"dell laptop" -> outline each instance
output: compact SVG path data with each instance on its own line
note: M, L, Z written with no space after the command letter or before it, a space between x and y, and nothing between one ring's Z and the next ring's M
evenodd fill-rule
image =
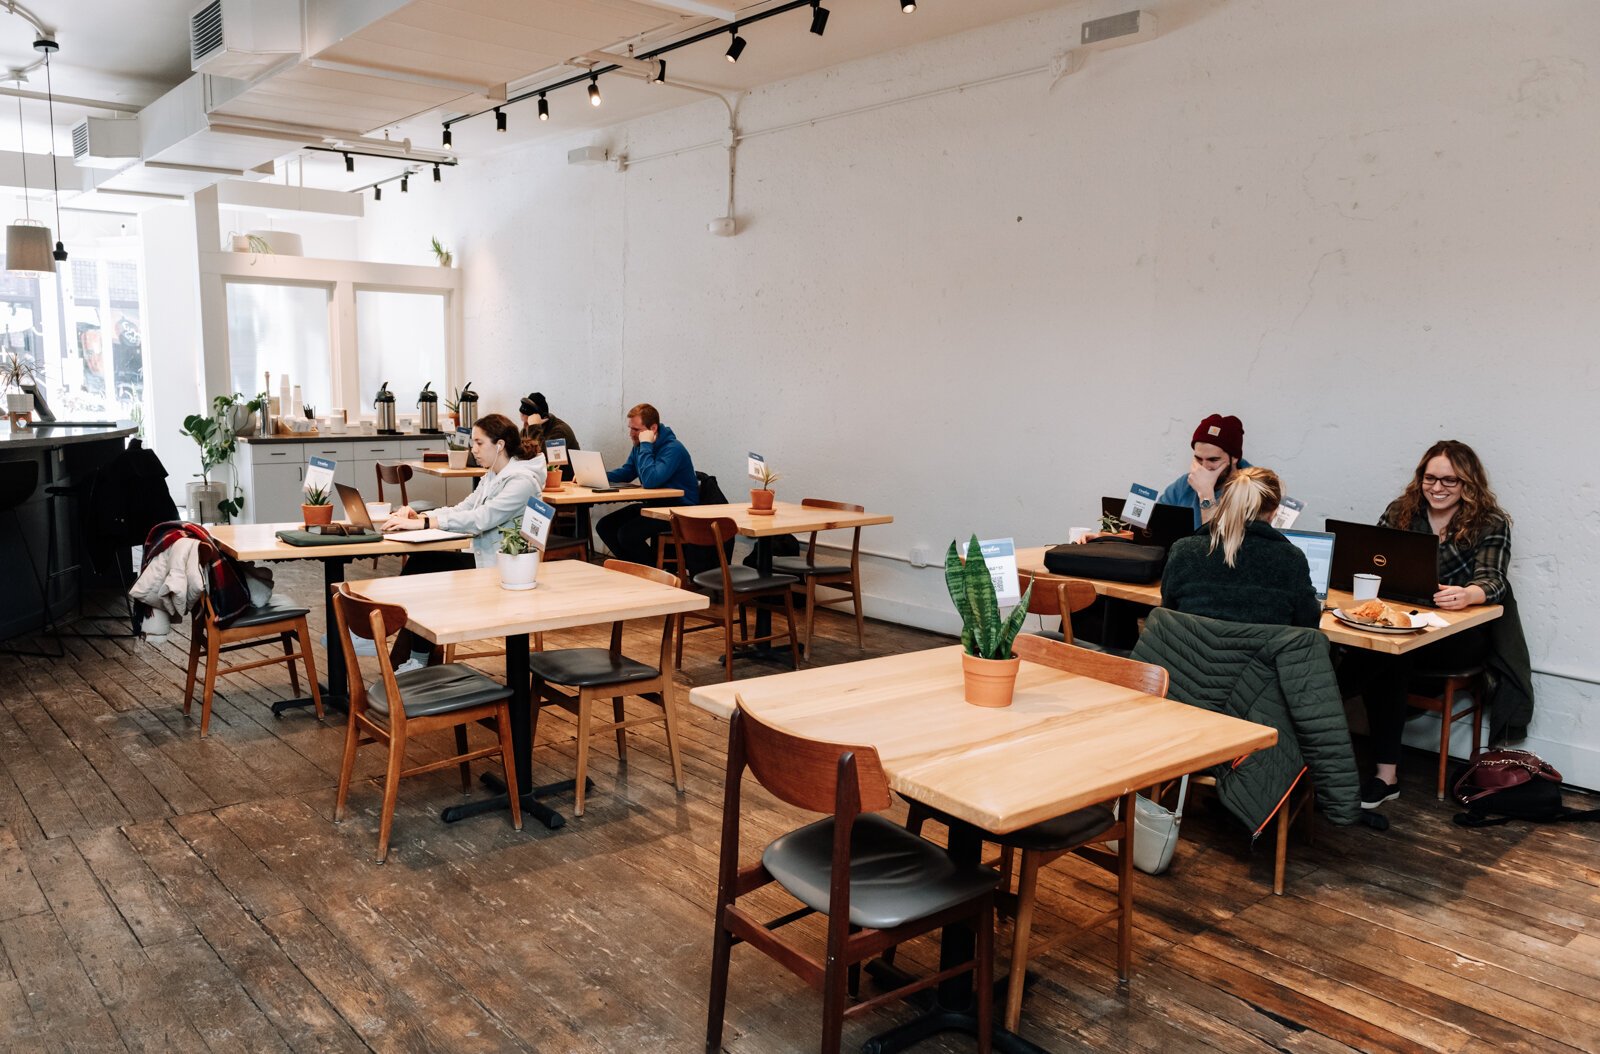
M1177 540L1195 533L1193 523L1193 511L1190 507L1165 504L1156 504L1153 508L1148 527L1126 524L1133 531L1133 541L1139 544L1158 546L1168 550ZM1126 498L1102 497L1102 515L1114 516L1120 520Z
M1325 529L1336 537L1330 580L1331 588L1350 590L1353 575L1360 572L1381 576L1380 597L1430 607L1438 587L1438 538L1431 533L1414 531L1329 519Z
M1301 531L1284 529L1279 532L1302 552L1308 561L1311 583L1320 604L1326 606L1335 546L1335 536L1330 533Z

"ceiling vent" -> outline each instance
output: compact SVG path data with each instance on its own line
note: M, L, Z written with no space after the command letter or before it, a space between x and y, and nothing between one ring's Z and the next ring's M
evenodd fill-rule
M72 144L74 161L78 166L92 168L121 168L139 157L140 134L138 120L88 117L72 128Z
M299 0L211 0L192 12L189 21L189 48L192 71L244 81L253 79L300 56L302 37Z

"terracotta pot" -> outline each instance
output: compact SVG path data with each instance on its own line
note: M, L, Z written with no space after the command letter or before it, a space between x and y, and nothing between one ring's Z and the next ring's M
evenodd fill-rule
M544 486L544 489L548 491L557 491L561 489L563 483L561 470L558 468L552 468L547 471L547 475Z
M302 504L303 523L307 526L331 524L333 515L333 508L331 504L323 505L306 505Z
M1016 679L1022 662L1019 656L1004 660L983 659L963 652L962 657L964 692L965 701L973 705L995 708L1007 707L1012 704Z
M775 496L774 492L767 489L751 489L750 494L752 507L759 510L768 510L772 509Z

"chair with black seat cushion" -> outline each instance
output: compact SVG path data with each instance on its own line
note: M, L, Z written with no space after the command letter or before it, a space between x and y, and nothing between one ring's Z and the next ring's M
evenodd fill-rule
M733 680L733 623L736 614L740 622L740 644L755 644L789 640L794 669L799 669L800 651L796 634L792 590L800 581L793 575L775 573L764 576L754 569L740 565L730 565L728 554L737 531L736 521L727 517L706 518L681 515L675 512L671 516L673 537L679 554L685 563L692 563L694 552L714 550L717 567L694 574L690 580L694 589L707 595L711 601L709 608L684 613L685 617L720 625L724 633L724 661L727 680ZM746 606L764 600L781 601L788 631L753 638L749 636ZM682 635L697 630L680 629L676 661L682 666Z
M1016 851L1022 854L1015 895L1003 894L997 901L999 912L1014 917L1014 925L1004 1025L1015 1032L1019 1021L1029 955L1045 952L1107 922L1116 921L1118 977L1125 982L1130 975L1133 928L1133 839L1128 837L1134 796L1131 792L1120 799L1123 808L1114 812L1110 803L1090 806L1005 834L981 831L983 839L1001 846L1001 869L1008 890ZM1032 928L1040 869L1068 853L1076 853L1117 876L1117 904L1083 924L1033 942ZM1087 650L1034 635L1021 635L1013 645L1015 655L1029 661L1162 697L1166 695L1169 677L1162 667ZM963 822L921 802L910 801L907 828L917 833L930 818L948 826ZM1105 843L1118 842L1114 850Z
M732 946L747 942L823 993L822 1053L840 1052L842 1021L961 973L975 971L978 1049L987 1052L991 1033L993 890L1000 877L990 868L958 864L943 850L876 814L891 806L887 779L875 748L823 742L784 733L744 710L742 699L730 721L706 1047L708 1053L721 1051ZM847 1008L855 966L895 945L955 923L971 925L976 937L975 958ZM787 805L830 816L780 836L766 847L759 862L740 865L741 789L746 767L758 783ZM801 903L801 908L770 921L740 903L740 898L775 882ZM806 940L788 941L780 928L819 911L827 915L826 955L819 961Z
M677 716L674 692L673 640L678 616L662 616L660 650L654 666L622 655L624 621L613 622L609 648L576 648L530 652L529 663L532 678L533 732L535 736L540 709L557 706L574 714L577 720L576 788L574 814L584 815L589 742L593 735L614 731L620 764L627 764L625 729L645 723L663 723L675 789L681 794L684 788L677 730ZM681 580L670 572L614 559L605 561L604 568L680 589ZM653 713L628 719L624 711L623 699L635 695L658 708ZM593 708L610 699L613 720L600 725L592 722ZM576 695L562 689L576 689Z
M808 545L803 553L797 556L774 556L772 565L775 572L794 575L802 580L806 597L804 650L810 654L817 607L831 607L848 602L852 605L857 630L858 648L864 647L864 615L862 609L859 562L861 529L858 525L854 530L848 561L817 561L817 531L811 532ZM805 498L800 503L802 507L857 513L864 512L864 506L814 498ZM816 591L819 586L844 592L844 596L819 602Z
M426 667L396 674L384 643L405 625L407 617L403 606L376 603L358 596L346 582L336 586L332 600L350 683L349 714L333 822L343 820L357 749L367 743L379 742L387 747L377 862L386 861L400 779L458 765L463 794L471 790L470 762L489 757L501 758L507 787L517 786L509 717L510 688L465 665L453 663ZM446 728L454 728L456 754L403 770L408 738ZM352 635L375 641L380 677L369 685L362 675ZM495 729L498 739L490 746L469 750L467 728L473 721ZM520 797L511 793L509 801L513 828L522 829Z
M248 607L228 619L218 619L208 591L203 589L192 620L183 707L186 716L190 713L201 655L206 656L201 702L201 738L207 737L217 678L227 675L276 664L287 665L293 694L300 694L298 661L302 662L318 720L324 717L307 619L309 609L280 594L273 594L264 605ZM281 644L283 654L225 666L219 662L222 653L274 642ZM204 541L196 549L202 569L215 559L215 549Z
M1092 605L1099 598L1092 584L1078 579L1046 580L1042 583L1025 572L1019 578L1019 589L1029 596L1028 614L1043 618L1060 617L1060 630L1040 630L1035 635L1097 651L1104 651L1103 646L1094 643L1076 640L1073 635L1071 615ZM1032 592L1028 592L1030 585L1034 586Z

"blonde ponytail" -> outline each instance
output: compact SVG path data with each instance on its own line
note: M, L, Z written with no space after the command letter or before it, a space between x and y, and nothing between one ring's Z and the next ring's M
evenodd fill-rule
M1254 520L1272 515L1281 503L1282 491L1279 477L1269 469L1253 466L1233 471L1221 497L1217 513L1210 525L1211 538L1208 552L1214 552L1220 543L1223 549L1225 564L1231 568L1236 566L1236 559L1249 523Z

